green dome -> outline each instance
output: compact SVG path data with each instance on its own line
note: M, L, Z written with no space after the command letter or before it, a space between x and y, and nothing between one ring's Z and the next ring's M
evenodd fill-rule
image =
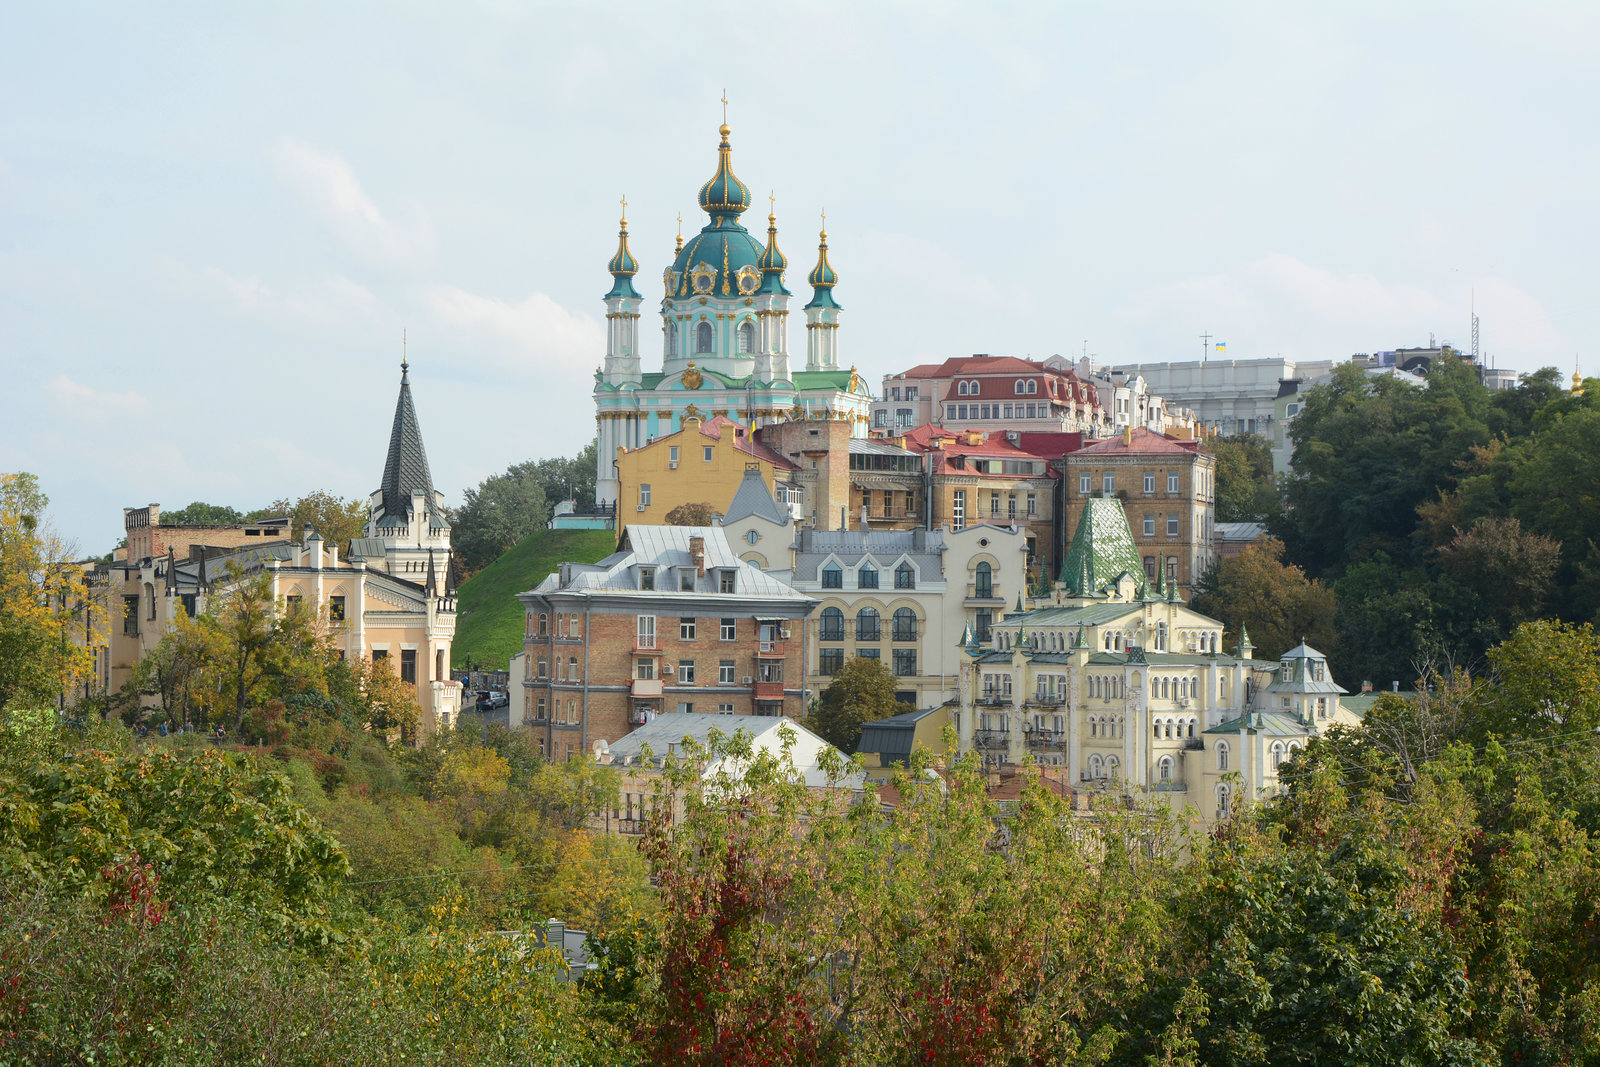
M635 289L632 282L632 276L638 272L639 265L629 249L625 215L620 221L619 243L617 252L610 261L607 268L614 278L614 284L606 298L623 297L637 299L641 296Z
M777 231L775 223L775 214L769 214L768 242L758 262L759 269L764 273L783 272L787 266L787 258L782 254L777 245Z
M748 209L751 203L750 190L733 173L731 163L730 128L725 123L720 129L721 138L717 173L703 185L699 193L699 203L702 209L713 215L738 215Z
M819 235L819 255L817 264L808 276L807 281L814 289L814 295L806 307L839 307L832 295L832 289L837 281L837 275L828 260L827 253L828 246L826 230L822 229Z
M764 252L762 245L732 216L716 216L676 254L671 270L676 281L670 297L681 298L700 296L726 298L750 295L758 289L762 280L759 262ZM697 268L702 265L709 267L709 284L705 289L695 286ZM750 280L741 288L741 276Z

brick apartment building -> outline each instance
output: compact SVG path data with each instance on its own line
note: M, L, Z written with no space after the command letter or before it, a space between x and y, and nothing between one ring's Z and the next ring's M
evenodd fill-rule
M616 553L595 565L565 563L534 590L517 595L525 610L525 663L521 721L538 735L543 751L553 759L590 751L596 741L613 742L662 713L805 716L806 619L816 602L736 556L720 527L630 526Z
M1177 439L1127 426L1121 435L1090 444L1065 456L1065 518L1067 530L1075 530L1086 501L1099 497L1120 499L1148 581L1154 582L1157 570L1165 560L1165 581L1176 581L1184 598L1191 596L1193 584L1214 561L1215 459L1198 441Z

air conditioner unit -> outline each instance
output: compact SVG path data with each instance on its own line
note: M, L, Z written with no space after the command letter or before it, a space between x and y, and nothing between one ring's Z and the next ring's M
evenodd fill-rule
M791 631L787 628L782 628L779 632L780 639L789 639L791 635Z
M669 461L668 468L674 470L678 468L678 461Z
M648 506L644 504L640 504L635 508L639 512L644 512Z
M751 685L753 681L752 676L743 676L743 685Z

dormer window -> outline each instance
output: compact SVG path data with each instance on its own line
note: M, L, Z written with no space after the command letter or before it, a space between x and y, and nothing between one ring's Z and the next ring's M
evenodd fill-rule
M639 588L643 591L654 591L656 587L655 582L655 568L651 567L641 567L639 570Z
M725 594L731 594L735 592L736 584L736 572L729 569L725 569L718 572L719 582L719 592Z
M821 572L821 584L823 589L842 589L842 569L835 563L829 563Z
M692 568L679 568L679 579L680 591L687 592L693 592L695 588L696 571Z
M915 590L915 571L908 562L902 562L895 570L895 588L902 590Z
M864 563L858 570L858 589L878 589L878 570L870 563Z

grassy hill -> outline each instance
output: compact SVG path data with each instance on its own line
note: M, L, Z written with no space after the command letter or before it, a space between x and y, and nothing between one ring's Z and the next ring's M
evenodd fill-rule
M460 586L457 601L457 628L452 647L453 668L464 668L469 650L475 664L504 669L510 658L523 650L523 612L515 594L534 588L562 562L595 563L615 550L615 533L605 530L544 530L530 535Z

